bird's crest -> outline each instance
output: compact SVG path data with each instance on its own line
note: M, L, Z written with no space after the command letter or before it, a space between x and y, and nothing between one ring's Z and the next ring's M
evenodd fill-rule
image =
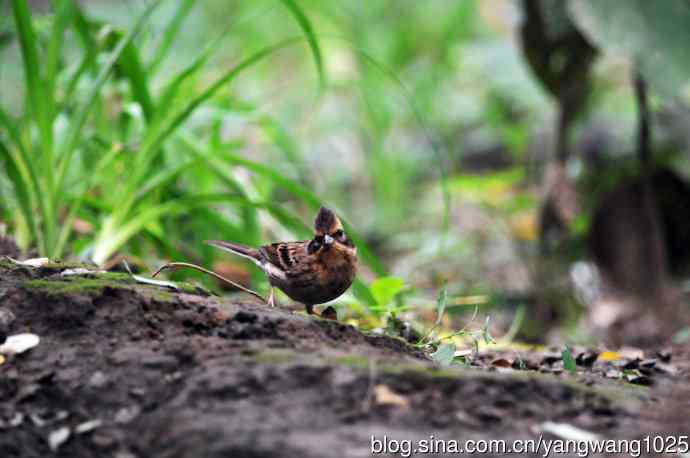
M335 214L329 208L321 207L317 216L315 220L314 227L316 234L319 235L331 234L338 230L342 228L341 222Z

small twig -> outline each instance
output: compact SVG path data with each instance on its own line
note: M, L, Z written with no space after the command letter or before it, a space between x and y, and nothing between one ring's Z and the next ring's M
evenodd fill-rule
M219 280L223 281L242 291L252 295L258 298L265 303L267 303L266 299L258 293L245 287L214 272L194 264L182 262L171 262L163 265L152 274L152 277L156 277L161 272L166 269L173 268L190 268L212 276Z

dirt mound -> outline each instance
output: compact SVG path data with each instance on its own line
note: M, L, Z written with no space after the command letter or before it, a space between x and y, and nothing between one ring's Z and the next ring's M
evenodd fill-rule
M574 377L523 371L500 372L469 368L439 368L421 351L400 339L363 334L352 326L258 304L214 297L185 285L178 291L138 284L126 274L64 274L66 266L19 267L5 261L0 262L0 307L16 315L10 332L34 332L42 338L40 344L29 352L8 358L0 368L0 456L44 457L54 455L68 457L110 456L127 457L341 457L370 456L371 436L401 439L511 439L535 437L544 421L564 422L611 437L632 437L649 432L659 419L641 413L664 403L650 396L648 388L607 381L581 383Z

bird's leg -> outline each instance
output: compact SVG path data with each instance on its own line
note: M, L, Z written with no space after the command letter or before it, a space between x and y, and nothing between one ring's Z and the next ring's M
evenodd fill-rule
M275 302L275 298L274 287L272 286L271 285L270 290L269 296L267 302L267 303L269 307L274 307L276 306Z
M305 304L304 303L307 314L311 315L314 314L314 310L313 308L314 306L310 304Z

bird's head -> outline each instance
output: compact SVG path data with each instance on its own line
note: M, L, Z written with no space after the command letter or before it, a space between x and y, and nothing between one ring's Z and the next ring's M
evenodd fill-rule
M309 249L310 252L315 252L323 248L327 250L332 246L339 250L355 250L354 244L345 232L341 222L334 212L327 208L321 207L316 217L314 225L315 233L314 239L310 242Z

